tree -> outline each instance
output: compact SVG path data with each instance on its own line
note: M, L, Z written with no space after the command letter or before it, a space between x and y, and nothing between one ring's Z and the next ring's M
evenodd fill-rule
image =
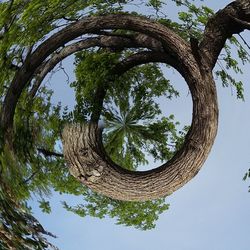
M122 8L133 1L43 1L8 0L0 3L0 49L1 57L0 62L2 74L0 78L1 98L1 174L11 188L13 195L18 202L28 199L31 193L48 194L51 188L63 193L84 194L91 205L83 210L64 204L67 209L83 215L87 212L95 216L103 217L107 212L105 207L96 212L100 197L77 183L69 174L61 154L58 150L57 143L61 138L61 128L65 126L63 133L64 155L72 175L81 182L97 192L119 200L144 201L164 197L175 191L196 175L209 153L216 135L218 110L215 84L212 73L221 51L224 47L225 55L219 63L225 64L215 72L221 79L223 84L235 86L238 98L243 98L242 84L231 77L229 70L240 72L237 61L230 52L230 43L237 46L239 58L245 63L249 61L249 54L233 35L249 28L249 3L245 0L233 2L215 14L207 7L197 7L188 1L173 1L179 6L185 7L187 11L179 14L180 22L173 22L160 13L162 3L158 1L147 1L147 5L153 7L156 13L154 18L145 17L138 13L128 13ZM178 134L173 117L165 117L150 124L139 124L142 118L154 120L156 114L160 112L154 100L157 95L175 95L175 91L163 77L159 63L167 64L178 70L188 84L193 100L193 121L183 143L183 137ZM41 83L46 75L64 58L83 49L87 51L76 55L76 69L77 81L72 84L76 91L77 104L72 113L61 112L61 106L51 104L51 91ZM144 151L140 151L142 147L156 158L167 162L157 169L144 172L136 172L130 171L140 163L145 162ZM140 203L144 207L152 207L156 215L166 209L162 200L152 202ZM104 119L107 127L104 131L104 149L98 122L100 118ZM128 211L139 211L142 207L135 205L139 203L127 203ZM42 198L41 207L45 212L50 210L48 203ZM102 197L104 204L112 203L126 209L121 204ZM131 224L131 220L121 217L123 223ZM129 170L118 166L122 161ZM82 124L64 125L74 121ZM121 111L115 114L114 105ZM173 148L168 147L169 143L173 144ZM170 158L177 148L175 155ZM158 72L155 76L151 72ZM157 130L158 134L151 132Z

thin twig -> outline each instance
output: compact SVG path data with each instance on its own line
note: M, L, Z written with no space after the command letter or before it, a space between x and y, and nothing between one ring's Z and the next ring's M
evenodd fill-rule
M59 157L63 157L63 154L50 151L46 149L42 148L38 148L36 149L46 157L52 157L50 156Z
M70 78L68 74L62 64L62 60L59 65L59 67L63 72L66 76L67 78L67 82L69 85L70 81Z
M22 184L26 184L37 174L40 170L41 169L34 171L29 177L22 182Z
M241 34L238 34L240 38L241 38L243 42L247 47L250 51L250 46L249 45ZM249 54L248 53L248 55L249 55Z

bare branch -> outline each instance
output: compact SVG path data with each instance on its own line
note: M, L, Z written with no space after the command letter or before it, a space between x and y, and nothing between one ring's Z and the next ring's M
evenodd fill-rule
M43 80L48 73L61 61L68 56L76 52L77 51L91 47L93 47L97 45L100 39L94 38L90 39L88 39L69 45L65 47L59 52L53 54L50 59L43 63L36 71L35 78L35 82L31 90L30 91L29 95L31 99L35 96Z
M50 151L46 149L42 148L38 148L36 149L46 157L52 157L50 156L59 157L63 157L63 154Z
M69 84L70 78L67 72L63 66L62 64L62 60L61 62L60 60L59 69L61 69L65 75L67 79L67 83Z
M248 22L241 20L238 18L231 16L232 19L239 25L244 29L248 29L249 31L250 27L250 22Z

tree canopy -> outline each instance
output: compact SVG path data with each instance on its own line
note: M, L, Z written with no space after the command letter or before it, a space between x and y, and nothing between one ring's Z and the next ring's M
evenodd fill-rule
M0 174L3 197L0 234L5 233L6 237L0 243L6 248L11 247L7 230L10 224L5 211L7 206L17 207L21 211L29 211L27 201L35 194L43 211L49 213L51 209L49 201L51 192L83 196L83 203L76 206L62 202L65 208L81 216L89 215L101 218L108 216L117 219L117 223L145 230L154 227L160 213L168 209L165 198L196 175L210 152L217 130L218 109L215 82L215 77L226 87L233 87L238 99L244 99L243 83L232 77L230 72L241 73L239 63L249 63L249 47L240 33L250 27L250 5L248 1L236 0L216 13L206 6L196 6L193 1L183 0L171 0L179 8L178 17L175 21L164 12L170 3L165 4L159 0L139 1L109 1L51 0L41 1L9 0L0 2L0 107L1 112L0 141ZM193 117L192 124L180 125L173 114L167 117L162 113L156 98L162 96L170 100L179 96L178 92L164 74L163 64L176 69L186 81L192 95L193 105ZM66 71L61 62L68 56L74 56L75 80L68 84L74 89L76 103L72 111L60 103L54 104L51 100L53 92L45 82L46 76L53 73L55 68ZM147 155L163 163L159 168L142 172L135 172L139 165L148 164ZM49 243L42 239L42 243L38 241L40 249L49 247ZM143 6L143 12L134 11L136 5ZM11 215L23 218L28 221L24 214ZM21 228L27 235L33 235L28 230ZM21 237L26 243L30 238ZM44 229L37 233L47 234ZM232 47L236 48L237 54L232 51ZM244 179L248 178L250 174L246 173ZM27 249L33 248L27 243Z

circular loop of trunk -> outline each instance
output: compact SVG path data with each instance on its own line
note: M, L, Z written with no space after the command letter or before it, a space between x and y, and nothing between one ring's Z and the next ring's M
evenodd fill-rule
M64 154L72 174L83 183L98 192L113 198L121 200L142 201L163 197L170 194L182 186L196 175L209 154L217 132L218 110L216 90L212 75L211 68L207 67L206 60L202 58L202 64L199 60L199 56L195 58L189 45L182 38L166 27L158 23L145 18L128 15L120 14L118 15L96 16L82 19L54 34L39 46L27 59L21 69L17 72L5 97L1 114L1 125L7 139L11 137L13 126L13 119L17 103L21 93L33 76L36 70L49 55L65 44L82 35L104 29L125 29L143 33L160 41L166 53L171 60L173 66L179 71L186 81L192 94L193 106L193 115L191 127L187 135L183 146L170 161L155 169L143 172L134 172L123 169L112 162L104 152L97 126L93 124L67 126L64 130L63 134Z
M129 171L120 167L111 160L106 154L103 148L101 136L101 132L96 124L91 123L87 124L75 124L67 125L63 131L63 137L64 155L69 168L72 175L85 185L97 192L115 199L129 201L144 201L164 197L172 193L181 187L190 180L197 174L207 157L213 144L217 129L217 125L218 113L215 88L210 73L202 81L196 82L195 89L192 89L193 99L193 117L191 127L186 137L184 144L171 160L159 167L148 171Z
M163 43L174 60L173 66L179 71L186 81L192 94L193 106L193 114L191 127L185 139L184 144L171 160L159 167L148 171L142 171L138 172L125 170L113 162L106 154L103 148L101 134L96 124L77 124L69 125L64 128L63 135L64 155L72 175L85 185L97 192L115 199L129 201L141 201L150 200L167 196L181 187L190 180L197 174L207 157L213 144L217 131L218 115L217 94L211 70L204 65L198 65L189 47L181 40L177 43L176 37L168 36L168 32L164 33L162 29L158 27L154 32L154 37L157 37Z

